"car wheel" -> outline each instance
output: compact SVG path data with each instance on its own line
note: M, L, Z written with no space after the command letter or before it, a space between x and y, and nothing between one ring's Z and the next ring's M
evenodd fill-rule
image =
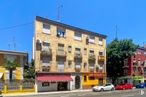
M114 91L114 88L112 88L111 91Z
M104 91L104 89L102 87L100 91Z

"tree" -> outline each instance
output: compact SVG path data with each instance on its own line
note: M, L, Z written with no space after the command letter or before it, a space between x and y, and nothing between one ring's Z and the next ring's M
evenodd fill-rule
M5 59L4 66L5 68L9 70L9 77L10 81L12 81L13 71L14 70L16 69L17 65L18 65L16 60L12 61Z
M35 79L35 71L34 60L30 60L32 61L30 63L25 65L24 70L24 79Z
M116 39L114 40L109 44L108 43L107 50L107 71L108 77L112 78L113 82L115 82L115 81L118 77L123 76L123 71L124 59L126 59L132 55L134 51L137 51L135 50L139 47L136 45L135 45L131 39L127 39L121 40Z

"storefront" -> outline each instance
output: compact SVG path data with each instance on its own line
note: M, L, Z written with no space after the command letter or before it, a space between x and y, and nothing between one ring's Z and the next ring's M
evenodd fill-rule
M40 92L56 91L58 91L71 90L70 85L72 81L71 75L70 74L58 73L37 73L36 75L36 79L37 91Z
M71 80L70 88L71 90L82 89L82 78L81 73L71 73L71 77L73 80L72 82Z
M94 86L98 85L102 85L106 83L106 74L104 73L83 73L82 76L82 85L83 89L90 89Z

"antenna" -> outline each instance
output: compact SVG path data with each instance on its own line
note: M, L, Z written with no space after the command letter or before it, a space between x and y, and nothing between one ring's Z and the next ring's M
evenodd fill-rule
M115 28L116 32L116 36L115 39L118 39L117 32L118 34L118 29L117 24Z
M13 37L13 42L14 50L16 50L16 46L15 37Z
M63 5L60 5L58 0L57 14L57 21L60 22L61 20L60 21L61 15L60 17L61 12L61 8L63 8Z

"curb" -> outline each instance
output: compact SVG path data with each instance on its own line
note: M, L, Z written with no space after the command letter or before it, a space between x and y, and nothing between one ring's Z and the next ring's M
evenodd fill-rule
M57 91L53 92L46 92L32 93L22 93L8 94L3 94L2 96L6 97L8 96L11 97L9 96L13 97L16 96L14 97L18 96L22 96L33 95L37 95L50 94L60 94L71 93L84 92L89 92L93 90L74 90L72 91L63 91L55 92Z

